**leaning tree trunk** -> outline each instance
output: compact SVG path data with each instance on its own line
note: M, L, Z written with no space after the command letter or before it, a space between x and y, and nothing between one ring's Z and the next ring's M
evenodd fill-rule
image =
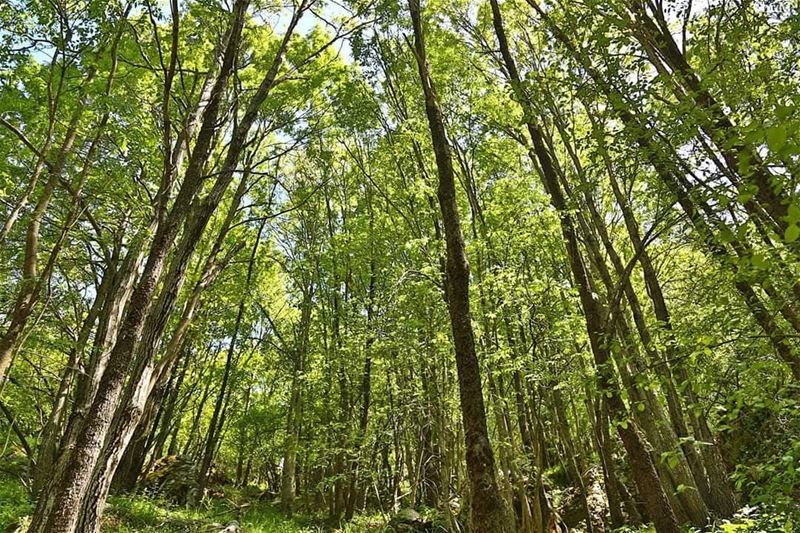
M146 265L140 281L133 293L119 336L109 357L109 361L95 397L85 419L80 424L74 450L57 465L51 490L39 500L30 528L31 532L72 533L78 524L81 505L113 420L142 329L149 313L152 298L157 288L169 250L189 211L190 205L205 180L203 169L219 125L217 120L224 88L233 70L247 2L243 0L236 3L234 19L220 75L217 79L185 178L164 224L160 225L151 245Z
M582 259L573 219L568 210L551 157L546 148L541 131L532 121L531 107L510 50L503 25L501 13L497 0L491 0L494 28L515 98L526 111L526 125L533 144L530 156L539 162L545 187L559 216L570 265L579 293L598 376L599 385L608 397L608 403L615 420L617 431L626 449L637 486L654 521L658 533L676 533L680 531L676 517L661 483L650 453L650 446L629 414L620 394L613 375L611 358L604 337L603 315L600 305L594 298L585 266Z
M226 397L232 370L234 366L234 358L237 340L239 335L246 304L249 294L257 252L265 222L262 222L258 229L252 249L248 266L245 287L238 308L233 331L227 353L226 362L220 387L209 426L203 457L198 474L198 498L202 498L207 484L212 462L224 421L221 415L223 402ZM237 195L237 207L240 196ZM246 183L243 178L242 183ZM230 211L235 212L235 208Z
M48 164L44 152L40 156L30 181L36 182L44 164L49 166L48 178L32 212L25 238L21 279L13 306L8 313L11 319L8 329L0 336L0 391L10 368L29 318L52 272L68 232L78 219L81 194L94 160L100 140L108 124L110 112L104 113L98 121L86 154L83 166L72 187L67 185L72 197L72 203L59 239L51 249L44 269L40 273L37 267L41 226L57 185L62 178L79 133L80 123L89 104L87 89L96 75L97 69L92 67L80 87L77 105L73 111L62 142L53 162ZM109 97L116 76L118 45L123 34L124 23L133 5L129 4L118 21L112 39L110 55L111 64L105 85L104 96ZM2 231L1 243L14 222L15 214L13 210Z
M601 154L606 162L609 180L615 199L621 210L631 243L635 250L640 250L639 259L648 295L652 303L659 328L665 337L663 341L666 346L666 358L679 385L684 388L688 404L688 414L697 440L704 441L701 452L709 486L708 504L715 512L724 517L730 517L737 509L737 500L736 495L722 467L718 446L710 438L710 430L705 432L694 411L697 407L697 400L694 393L692 381L683 362L672 325L671 315L653 264L644 246L636 217L621 189L602 145ZM679 427L675 427L679 437L687 436L685 422L679 423ZM686 442L681 446L694 448L694 443Z
M748 191L755 186L754 199L742 203L755 219L763 218L779 235L783 235L788 225L787 216L790 199L786 191L776 185L776 178L757 151L741 137L725 109L724 103L716 100L692 67L669 31L665 31L663 20L654 20L646 11L642 2L628 2L634 18L630 22L639 28L634 37L642 46L654 67L660 70L667 65L672 72L672 77L677 83L669 83L673 93L684 105L690 105L701 113L693 115L699 117L699 127L716 146L724 161L727 168L720 168L731 178L732 184L741 191ZM749 169L746 175L741 172L742 167Z
M568 50L572 58L577 61L607 98L609 109L622 123L625 131L640 149L659 177L671 190L712 256L719 258L723 264L737 273L737 261L727 261L728 250L719 244L712 229L716 229L720 232L725 231L725 225L718 220L714 221L713 227L709 225L698 210L698 206L706 215L713 215L713 210L706 203L689 197L689 189L680 184L682 172L677 162L666 158L661 141L657 140L652 130L640 116L638 110L631 108L622 94L597 71L568 35L535 0L527 0L551 31L556 39ZM800 356L776 323L772 315L765 307L749 282L741 279L733 283L755 320L763 330L776 351L777 355L786 362L796 380L800 381ZM735 238L731 245L738 243ZM678 154L673 154L678 159Z

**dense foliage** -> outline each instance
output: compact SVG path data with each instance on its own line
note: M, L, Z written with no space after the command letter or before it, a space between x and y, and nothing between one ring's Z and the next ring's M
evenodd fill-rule
M656 531L794 531L800 522L800 17L796 3L669 0L553 1L521 0L346 0L189 0L9 0L0 6L0 517L35 532L137 531L136 513L166 513L160 527L144 520L140 528L206 527L219 512L233 514L253 531L325 527L489 533L629 530L653 524Z

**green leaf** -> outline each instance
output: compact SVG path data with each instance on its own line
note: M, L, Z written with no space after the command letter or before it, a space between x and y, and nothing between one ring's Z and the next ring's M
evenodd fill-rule
M794 224L800 221L800 207L795 204L790 204L788 207L788 211L786 219L790 224Z
M758 269L765 269L767 266L767 262L765 257L758 253L752 255L751 261L754 267Z
M800 236L800 226L796 225L797 224L792 224L786 229L784 237L785 242L790 243L796 241Z
M680 460L679 459L676 455L672 454L667 458L667 464L670 469L672 469L676 468L679 464Z
M777 117L781 119L785 119L791 115L795 107L792 106L778 105L776 109L776 113Z
M720 238L721 242L725 243L729 243L735 240L736 238L732 231L726 227L720 231Z
M773 126L768 129L766 137L769 148L774 152L779 152L786 143L787 137L787 132L784 126Z

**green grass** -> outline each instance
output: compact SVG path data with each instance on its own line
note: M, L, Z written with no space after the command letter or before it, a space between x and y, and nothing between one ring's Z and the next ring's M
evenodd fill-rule
M139 495L111 496L104 520L104 531L111 533L128 533L137 532L148 533L170 533L204 531L215 531L234 520L241 524L243 531L250 533L315 533L327 530L313 524L311 520L303 516L292 518L288 517L273 506L268 504L238 507L228 500L219 501L215 500L211 506L200 509L192 509Z
M207 524L204 513L178 507L173 507L164 502L139 496L113 496L109 498L108 505L104 514L104 531L119 533L138 532L167 532L196 531Z
M228 489L224 500L213 500L210 505L197 509L193 509L141 495L110 496L103 521L103 533L158 533L213 532L235 520L239 522L246 533L380 533L385 530L382 520L377 517L358 517L350 524L339 527L320 518L301 514L289 517L272 504L259 502L245 503L248 499L234 489ZM0 531L31 514L33 507L23 486L17 479L0 475Z
M112 533L167 533L215 531L214 523L225 525L232 520L238 520L246 533L317 533L323 531L332 531L314 525L312 520L306 517L288 518L271 504L262 504L243 508L241 513L231 501L214 501L210 508L192 509L139 495L110 496L104 516L103 532ZM33 507L23 486L18 480L7 476L0 476L0 531L32 513Z
M239 522L244 533L387 533L385 522L380 516L358 516L351 523L340 526L326 521L322 518L300 514L289 517L271 503L258 502L257 498L250 498L234 489L226 489L226 499L216 499L203 508L193 509L140 495L110 496L104 518L103 533L153 533L214 532L234 520ZM796 533L800 530L798 517L792 517L781 513L767 514L757 519L742 519L719 525L705 533ZM17 479L0 475L0 531L30 514L33 509L23 485ZM624 528L618 533L652 533L652 528Z
M247 533L381 533L386 531L383 520L378 517L358 517L351 523L340 526L328 522L320 518L299 514L289 517L274 505L267 503L260 503L238 506L231 500L215 500L210 507L197 510L175 505L138 495L110 497L104 520L104 531L111 533L151 533L214 531L234 520L240 523L243 531Z

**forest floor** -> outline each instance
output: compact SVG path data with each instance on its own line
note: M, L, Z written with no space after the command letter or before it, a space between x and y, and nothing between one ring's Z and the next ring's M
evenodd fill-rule
M209 506L197 509L191 509L141 495L111 496L109 500L104 519L103 533L220 533L226 531L238 531L244 533L389 533L395 531L386 525L386 520L378 515L370 517L358 516L352 522L339 526L322 519L300 514L289 517L274 504L259 501L241 503L243 497L235 489L231 489L226 499L213 499ZM0 474L0 531L18 531L8 526L25 522L25 517L29 516L33 508L21 483L17 480ZM792 520L785 517L774 516L767 520L737 520L708 529L705 533L796 533L800 531ZM624 528L617 533L653 533L652 528ZM238 525L238 529L224 529L234 523ZM689 529L686 533L696 533L697 530Z
M159 533L220 532L235 521L240 527L239 531L249 533L361 533L386 531L385 521L377 517L358 517L353 523L340 527L316 518L300 514L290 518L274 504L262 502L245 503L234 488L228 492L228 498L214 499L209 506L197 509L191 509L142 495L110 496L104 516L104 533ZM18 524L21 518L29 516L33 510L24 487L16 479L0 474L0 531L4 531L13 524Z

